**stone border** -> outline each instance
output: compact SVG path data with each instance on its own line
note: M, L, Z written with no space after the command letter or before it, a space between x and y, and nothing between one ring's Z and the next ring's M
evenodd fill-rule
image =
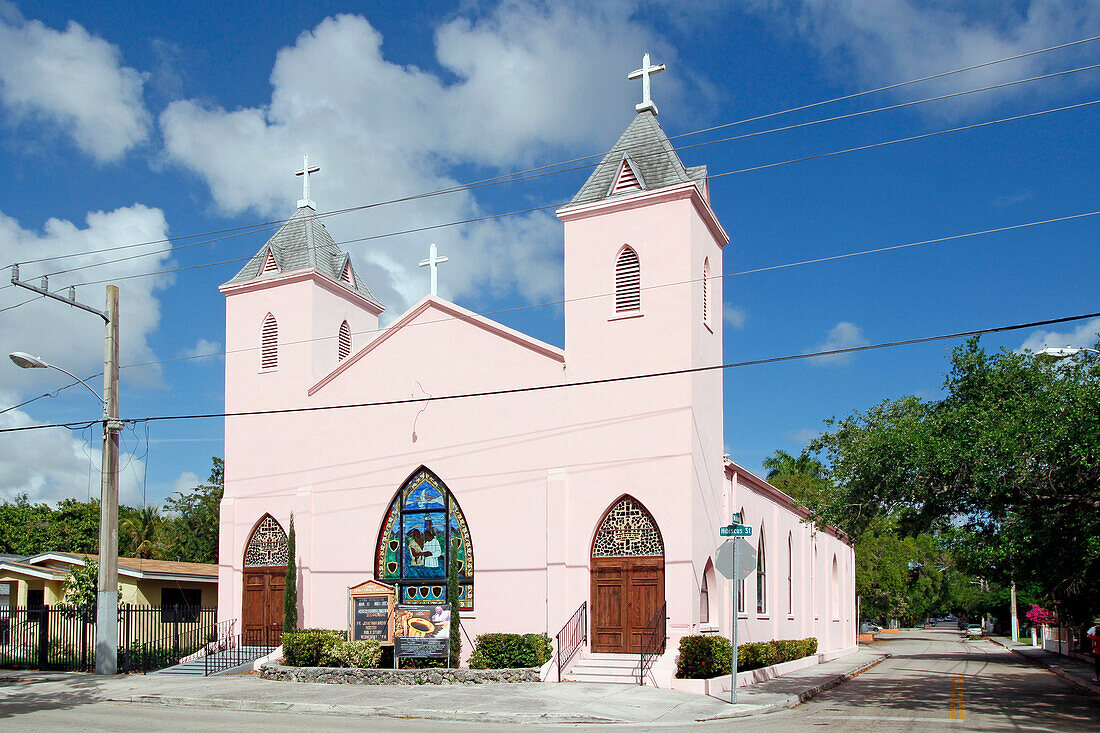
M310 683L373 685L469 685L493 683L518 683L541 682L540 668L492 669L483 670L436 668L412 670L312 667L293 667L267 663L259 671L260 678L269 680Z

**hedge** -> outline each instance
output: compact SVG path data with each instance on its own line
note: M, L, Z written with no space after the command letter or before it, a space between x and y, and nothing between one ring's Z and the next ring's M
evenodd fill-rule
M498 669L540 667L552 657L552 647L550 638L545 634L515 634L491 633L479 635L475 640L474 649L469 662L470 669Z
M318 629L306 629L298 631L284 632L282 638L284 657L283 663L288 666L325 667L377 668L381 655L381 646L377 640L346 640L346 632L340 630Z
M677 679L704 679L730 674L732 647L730 640L720 636L693 635L682 637L677 660ZM816 638L812 637L800 640L784 640L747 643L738 646L738 671L747 671L797 659L816 654L818 643Z

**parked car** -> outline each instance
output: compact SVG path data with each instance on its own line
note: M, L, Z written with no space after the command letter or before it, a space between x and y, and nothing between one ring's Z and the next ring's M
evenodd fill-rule
M981 637L983 634L983 627L978 624L969 624L966 630L967 634L971 637Z

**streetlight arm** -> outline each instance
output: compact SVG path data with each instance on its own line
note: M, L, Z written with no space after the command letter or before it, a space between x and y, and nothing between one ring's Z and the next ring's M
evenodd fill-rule
M46 362L47 367L57 370L69 376L84 386L95 395L97 399L106 411L106 404L103 398L91 387L86 382L70 372L62 368Z

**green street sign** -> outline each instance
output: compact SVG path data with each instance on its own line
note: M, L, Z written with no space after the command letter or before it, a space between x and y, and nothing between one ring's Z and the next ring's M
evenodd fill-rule
M728 525L720 528L720 536L725 537L748 537L752 536L752 527L745 525Z
M734 512L732 515L732 523L736 525L742 524L742 518L740 512Z

